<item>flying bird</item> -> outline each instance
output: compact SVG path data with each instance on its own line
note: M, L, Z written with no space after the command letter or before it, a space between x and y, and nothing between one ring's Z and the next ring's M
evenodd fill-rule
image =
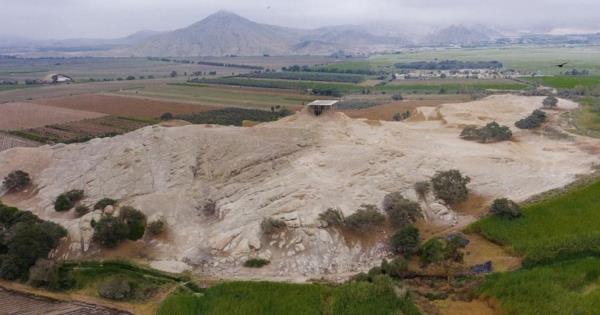
M556 67L562 68L569 62L564 62L564 63L556 65Z

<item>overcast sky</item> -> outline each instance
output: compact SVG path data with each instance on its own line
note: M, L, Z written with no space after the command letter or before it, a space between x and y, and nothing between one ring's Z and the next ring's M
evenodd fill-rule
M398 25L405 24L415 24L443 26L453 24L467 24L482 23L495 26L519 29L553 27L596 30L600 29L600 0L314 0L220 0L216 1L196 0L0 0L0 34L34 38L51 38L56 39L81 37L94 38L111 38L124 36L142 29L159 30L169 30L185 27L223 8L259 22L293 27L310 28L338 24L389 23Z

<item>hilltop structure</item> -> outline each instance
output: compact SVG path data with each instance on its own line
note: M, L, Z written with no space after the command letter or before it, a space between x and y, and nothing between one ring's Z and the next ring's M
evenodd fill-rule
M340 101L336 100L316 100L306 105L312 113L316 116L318 116L325 112L332 111L334 111L335 107L335 105Z

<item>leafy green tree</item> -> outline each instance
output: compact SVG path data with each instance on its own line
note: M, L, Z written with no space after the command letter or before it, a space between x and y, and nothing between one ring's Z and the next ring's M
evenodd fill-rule
M142 238L145 232L146 224L146 216L139 210L132 207L127 206L120 209L120 218L128 227L128 239L134 241Z
M25 172L20 170L16 170L8 174L4 179L3 184L6 190L10 193L17 192L23 189L29 185L31 181L29 174Z
M420 205L417 203L407 199L399 192L394 192L385 196L383 202L383 207L389 218L392 225L397 228L413 223L422 217L422 211Z
M129 229L128 225L118 218L110 216L103 216L99 221L95 223L94 228L94 233L92 239L99 244L104 247L113 248L123 241L128 238L129 234Z
M558 103L558 99L552 95L547 97L543 100L543 108L549 109L553 109L557 108Z
M407 258L408 258L415 253L419 246L420 239L420 235L419 231L414 225L409 225L404 227L398 231L391 237L390 242L392 249L395 253L400 254Z
M365 232L370 230L377 226L382 225L385 221L385 216L379 212L376 206L372 205L362 205L356 212L346 218L345 222L345 226L351 230L359 232Z
M468 176L463 176L459 170L449 170L447 171L440 171L435 174L431 180L434 193L437 198L441 199L450 204L452 204L466 200L469 192L467 185L471 180Z

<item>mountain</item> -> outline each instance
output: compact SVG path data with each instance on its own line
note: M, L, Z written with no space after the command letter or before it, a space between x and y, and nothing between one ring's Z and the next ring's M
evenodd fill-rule
M437 31L427 36L424 42L425 44L442 45L449 45L472 44L490 41L497 38L502 37L502 34L492 29L480 25L476 26L454 25Z

